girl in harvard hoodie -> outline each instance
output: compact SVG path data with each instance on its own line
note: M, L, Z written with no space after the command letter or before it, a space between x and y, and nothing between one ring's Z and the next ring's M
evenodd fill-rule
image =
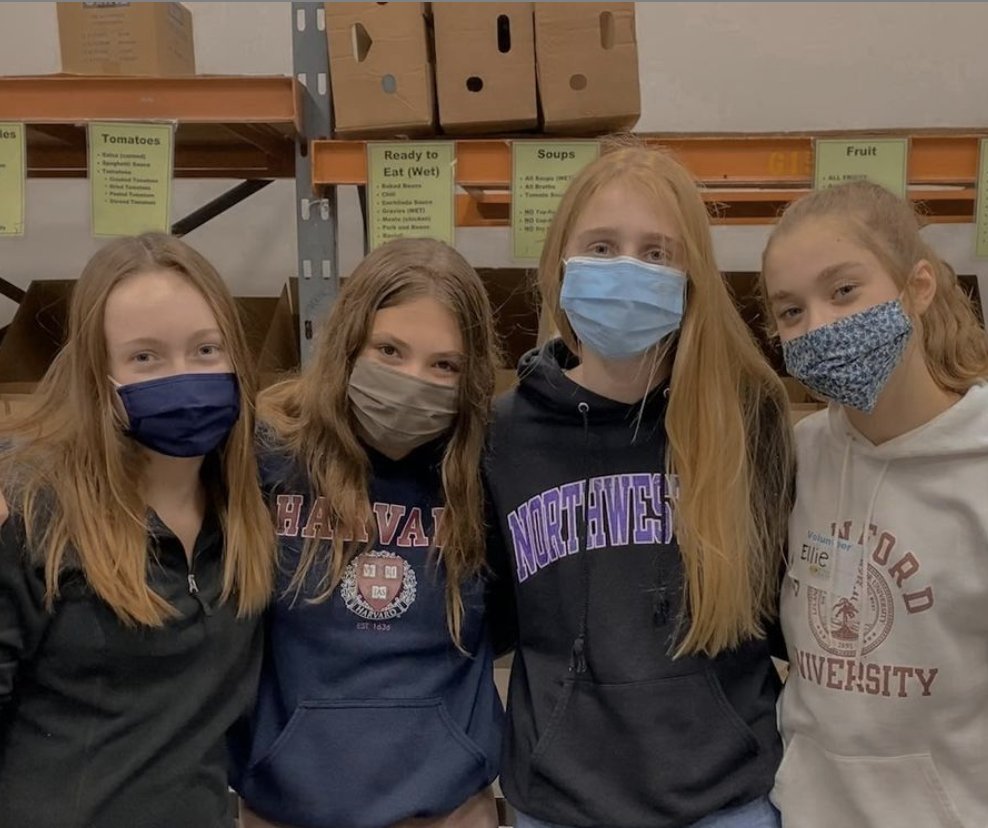
M539 270L544 322L561 333L519 367L520 386L496 403L487 468L499 586L491 595L505 647L515 643L502 786L522 826L574 826L578 828L771 828L779 819L767 798L781 754L775 711L778 682L763 633L775 607L789 504L789 438L785 391L749 334L714 263L706 209L697 188L683 167L661 152L630 146L606 153L573 180L549 230Z
M313 358L301 375L262 394L260 416L268 427L260 468L280 539L279 597L267 616L267 643L257 704L249 725L235 740L235 786L243 796L242 828L278 825L302 828L496 828L497 817L490 785L497 774L503 714L496 689L484 607L484 508L479 466L493 389L496 353L490 305L480 277L454 249L431 239L401 239L378 247L347 279L320 336Z
M791 667L780 707L786 751L773 794L787 828L915 826L919 828L982 828L988 824L988 390L988 339L954 274L921 239L913 207L875 184L859 182L812 194L791 206L772 235L764 257L764 288L790 374L830 402L829 408L799 423L797 499L790 526L789 564L780 607Z

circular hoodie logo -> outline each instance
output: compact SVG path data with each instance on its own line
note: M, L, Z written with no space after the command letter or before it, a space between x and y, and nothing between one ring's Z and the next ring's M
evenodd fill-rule
M363 619L377 621L393 619L404 614L415 601L417 590L417 581L414 571L405 559L395 554L384 551L375 551L359 555L347 566L340 588L341 595L348 610Z
M832 655L852 658L869 654L879 647L890 634L894 620L894 609L892 592L882 576L880 571L869 563L866 567L867 575L867 588L863 590L860 574L850 598L830 595L814 587L808 587L807 602L810 627L819 646ZM865 591L865 601L861 600L861 593Z

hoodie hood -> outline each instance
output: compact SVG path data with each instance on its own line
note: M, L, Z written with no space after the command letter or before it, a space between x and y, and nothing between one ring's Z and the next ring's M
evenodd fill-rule
M631 422L642 416L645 420L662 414L669 391L669 381L662 382L640 401L629 404L603 397L581 386L569 378L565 373L579 364L579 360L567 347L562 340L557 338L525 354L518 363L519 393L543 411L546 416L568 422L584 422L580 404L587 405L586 418L590 425L625 421Z
M918 428L878 445L872 443L855 429L848 419L843 407L832 403L827 410L828 430L832 439L842 446L850 443L850 452L882 461L893 461L903 459L921 459L983 454L988 451L988 384L977 384L950 408Z

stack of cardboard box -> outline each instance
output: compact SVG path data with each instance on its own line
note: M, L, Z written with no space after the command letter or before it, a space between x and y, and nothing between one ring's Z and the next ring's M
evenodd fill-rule
M640 101L634 3L326 3L326 16L336 134L345 137L390 137L427 135L440 129L447 134L513 133L537 130L555 134L595 134L633 128L640 114Z

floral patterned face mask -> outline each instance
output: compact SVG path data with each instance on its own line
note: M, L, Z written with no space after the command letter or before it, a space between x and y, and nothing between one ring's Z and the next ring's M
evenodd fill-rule
M872 307L813 330L782 345L787 372L810 389L830 400L868 413L874 410L880 395L895 368L901 360L913 328L912 322L898 298Z

